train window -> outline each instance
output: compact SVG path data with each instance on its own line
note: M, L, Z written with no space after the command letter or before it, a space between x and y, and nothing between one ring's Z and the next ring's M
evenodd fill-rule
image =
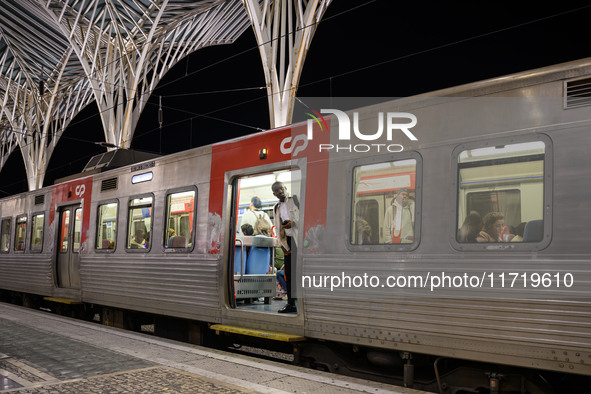
M11 218L7 218L2 220L1 224L0 235L0 252L4 253L8 253L10 248L11 221Z
M129 202L129 214L128 218L127 249L149 249L151 233L152 223L153 196L144 196L131 199Z
M98 208L95 247L98 250L113 251L115 247L117 232L117 224L118 202L109 202L107 203L99 204Z
M43 239L44 227L44 213L38 213L33 215L32 220L32 225L30 238L31 242L30 250L33 252L41 252L42 250Z
M151 181L153 178L153 174L152 172L149 172L141 174L135 175L134 175L131 180L132 184L135 184L143 182Z
M69 230L71 210L67 209L62 212L62 222L60 228L61 228L60 237L60 248L59 252L64 253L68 252L68 244Z
M192 248L194 232L195 213L195 198L196 194L195 190L188 190L168 194L166 201L166 219L167 227L164 232L163 247L169 249L183 249Z
M15 240L14 247L14 251L24 251L25 249L27 217L25 215L17 217L16 222Z
M538 243L543 239L545 161L546 145L543 140L528 142L504 144L460 150L457 156L458 184L458 204L456 241L461 244L470 243L492 243L505 242L518 243L531 242Z
M82 217L82 208L77 208L74 212L74 224L73 245L72 252L77 253L79 252L80 248L81 237Z
M353 175L350 241L350 245L386 245L405 250L409 246L418 243L417 214L417 173L418 155L387 162L373 160L353 167Z

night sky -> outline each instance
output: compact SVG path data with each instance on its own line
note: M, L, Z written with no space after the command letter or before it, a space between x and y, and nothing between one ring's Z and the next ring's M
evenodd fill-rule
M591 35L588 28L591 17L591 4L587 1L410 1L379 0L370 1L334 0L319 26L311 45L300 82L298 97L403 97L591 56ZM235 44L203 49L180 61L166 76L152 96L141 117L132 142L132 149L164 154L171 153L268 129L269 121L264 77L253 33L249 28ZM52 157L45 180L45 185L53 184L54 179L79 172L93 155L106 151L94 141L105 141L97 107L92 103L74 119L60 141ZM0 197L27 190L22 156L17 148L0 174ZM158 100L162 96L163 118L162 130L158 123Z

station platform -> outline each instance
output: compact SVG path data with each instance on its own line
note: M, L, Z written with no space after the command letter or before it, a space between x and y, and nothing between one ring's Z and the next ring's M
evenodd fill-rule
M160 392L183 393L416 393L420 391L322 372L215 350L194 345L158 338L147 334L132 332L7 304L0 303L0 393L149 393Z

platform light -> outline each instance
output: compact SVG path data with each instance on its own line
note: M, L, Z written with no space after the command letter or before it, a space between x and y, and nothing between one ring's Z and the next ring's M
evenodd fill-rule
M267 148L263 148L259 150L259 159L261 159L262 160L267 158L267 152L268 154Z

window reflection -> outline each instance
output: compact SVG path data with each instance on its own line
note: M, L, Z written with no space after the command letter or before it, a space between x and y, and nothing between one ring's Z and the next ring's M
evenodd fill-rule
M539 242L542 238L541 229L542 225L544 196L544 166L545 144L541 141L503 145L462 151L458 156L458 222L457 241L461 243L528 242Z
M415 159L408 159L354 167L354 176L351 236L351 243L359 245L382 244L408 244L414 242L415 236L416 167L417 163Z

